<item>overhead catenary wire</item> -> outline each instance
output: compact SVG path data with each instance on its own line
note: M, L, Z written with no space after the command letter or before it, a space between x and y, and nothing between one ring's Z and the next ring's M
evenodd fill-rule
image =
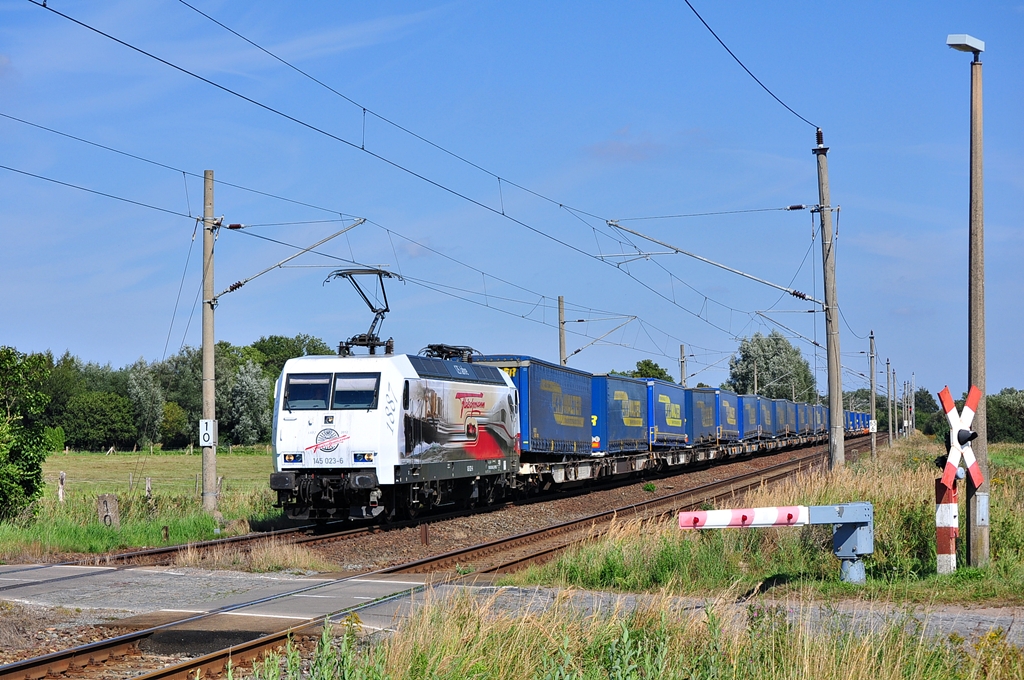
M670 248L676 252L690 257L762 284L785 292L795 297L813 302L823 306L824 303L794 289L774 283L709 259L639 232L620 225L610 219L608 225L628 232L664 247Z
M590 257L610 266L616 266L564 240L542 230L501 210L430 178L382 155L344 138L252 98L129 43L101 30L34 0L28 0L34 4L134 51L271 113L280 116L301 126L352 148L357 149L397 169L494 214L499 215L524 228L580 254ZM736 333L685 307L644 282L621 267L616 267L643 287L681 309L705 322L733 339L737 338ZM558 206L568 208L565 204L510 182L506 182ZM575 208L569 208L574 211L598 219L603 219L589 212ZM752 317L748 314L748 326Z
M77 190L141 207L192 220L195 218L190 215L139 201L104 192L45 176L14 168L6 165L0 165L0 168L12 172Z
M34 4L44 7L57 14L134 50L189 75L273 113L277 114L347 145L355 147L354 143L303 121L200 76L107 34L86 24L34 1ZM563 240L551 235L507 214L502 210L496 209L418 173L403 167L394 161L365 149L361 149L373 156L399 169L409 173L435 186L488 210L499 214L528 229L575 251L593 258L595 256ZM625 273L646 288L676 306L735 339L737 335L731 326L727 329L702 316L702 312L694 312L656 290L627 271ZM564 208L599 219L602 219L586 211L568 207L545 196L541 197ZM299 204L322 209L318 206L290 199L283 199ZM742 312L748 316L747 326L751 323L753 316L748 312ZM274 195L252 190L256 193L270 196ZM526 191L530 190L514 185ZM675 279L685 283L676 276ZM251 189L240 187L247 190ZM540 195L530 191L533 194Z
M635 217L619 218L615 219L614 222L676 219L737 214L768 212L801 210L807 207L804 205L789 205L791 206L751 209L744 209L694 213Z
M694 14L718 42L752 79L774 99L787 110L802 121L815 128L819 127L797 112L788 105L771 90L741 61L703 18L692 5L689 0L684 0Z
M98 148L142 162L198 178L203 176L176 167L105 145L97 143L87 139L0 112L0 116L47 132ZM338 218L326 220L300 220L284 222L245 224L236 225L241 229L265 226L283 226L305 224L327 223L344 221L344 213L328 208L278 195L233 183L221 179L214 182L223 185L275 199L343 216ZM370 222L390 235L394 235L442 257L478 272L485 276L539 296L536 292L503 278L491 274L420 242L392 229L371 221ZM156 206L152 206L120 197L40 176L33 176L67 186L118 200L122 200L159 210L166 210ZM678 338L650 323L638 318L638 322L642 324L645 330L649 327L669 338L682 342L682 339ZM181 343L183 347L195 308L194 304ZM580 306L580 310L592 310L601 313L612 314L616 313ZM710 352L718 351L696 346L690 343L694 347ZM179 213L175 213L181 216L186 216Z
M192 250L195 243L195 238L198 232L199 220L197 218L195 227L192 234L184 268L183 269L182 276L177 293L166 340L161 359L161 361L165 360L177 310L185 280Z
M454 290L473 295L482 295L474 291L470 291L412 276L404 276L406 281L441 294L518 318L535 323L554 328L554 324L525 315L520 315L505 309L486 304L468 297L450 291ZM620 347L650 355L671 358L677 358L662 351L651 351L631 344L610 342L573 329L567 329L568 333L597 341L603 345ZM238 230L233 230L248 236L296 249L301 249L301 247L290 243L251 232L242 232ZM365 263L346 259L339 256L314 250L306 249L305 251L335 260L360 266L370 266ZM522 305L533 304L527 301L508 299ZM636 320L642 322L638 317L629 315L630 321ZM626 318L626 315L618 315L617 318ZM609 332L614 332L620 325Z

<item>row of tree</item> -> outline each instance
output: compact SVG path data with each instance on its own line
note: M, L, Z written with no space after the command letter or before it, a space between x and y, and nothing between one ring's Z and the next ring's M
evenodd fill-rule
M202 414L202 360L199 348L185 347L165 360L148 363L141 358L133 364L120 368L83 361L69 352L57 359L49 352L37 356L47 372L40 389L49 399L42 412L32 417L49 431L62 430L67 445L76 449L97 450L110 447L125 448L160 443L169 448L180 448L195 442L198 424ZM277 336L263 337L247 346L236 346L226 342L218 342L215 349L216 395L216 414L221 442L252 444L269 439L271 425L273 385L288 358L305 355L333 353L323 340L307 335L292 338Z

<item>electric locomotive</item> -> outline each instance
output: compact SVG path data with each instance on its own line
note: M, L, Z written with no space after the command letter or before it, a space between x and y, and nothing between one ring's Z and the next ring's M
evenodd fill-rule
M427 356L386 354L351 356L306 356L287 361L275 389L273 438L275 471L271 476L271 486L288 516L295 519L370 518L387 519L397 514L410 518L431 507L492 502L514 484L520 456L519 395L507 374L495 367Z

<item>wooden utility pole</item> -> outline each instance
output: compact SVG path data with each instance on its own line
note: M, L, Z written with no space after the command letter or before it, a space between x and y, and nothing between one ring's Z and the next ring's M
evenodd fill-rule
M895 423L895 434L898 439L900 436L900 422L899 407L900 403L898 400L898 393L897 372L893 368L892 377L894 394L893 395L893 403Z
M203 262L202 353L202 416L204 420L215 421L216 417L215 398L215 369L214 312L216 305L214 282L214 254L215 232L219 225L214 217L214 171L206 170L204 174ZM216 473L216 441L215 437L209 446L203 446L202 463L203 482L202 501L203 509L209 513L217 510Z
M892 448L893 432L893 413L891 369L890 368L890 361L887 357L886 364L887 383L886 390L888 425L888 442L887 447Z
M833 246L833 238L827 158L828 147L824 146L822 129L818 128L816 132L816 147L812 149L817 159L819 198L818 210L820 219L824 274L824 290L828 387L829 397L829 468L834 469L845 465L843 412L838 309L835 276L835 252Z
M559 335L559 349L560 365L565 366L567 363L565 329L564 298L561 294L558 298L558 313Z
M912 372L910 384L910 395L909 399L911 427L911 432L916 432L916 373Z
M870 393L870 429L871 453L872 459L876 458L877 452L877 444L876 440L877 430L876 405L875 403L876 397L875 351L875 342L874 335L872 330L869 337L870 342L869 353Z

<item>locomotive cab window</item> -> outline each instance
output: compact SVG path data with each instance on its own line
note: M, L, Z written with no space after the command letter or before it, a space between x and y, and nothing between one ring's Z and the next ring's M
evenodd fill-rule
M335 375L334 388L333 409L344 409L353 410L360 409L371 410L377 407L380 373L339 373Z
M284 394L284 407L288 410L324 410L328 408L331 386L331 374L291 374L287 376Z

